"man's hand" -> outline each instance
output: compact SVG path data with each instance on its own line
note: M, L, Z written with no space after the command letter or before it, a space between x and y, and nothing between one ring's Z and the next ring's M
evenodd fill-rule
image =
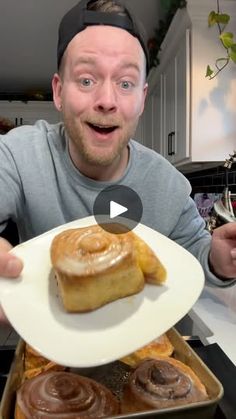
M12 248L11 244L4 239L0 237L0 276L8 277L10 278L14 278L20 275L21 271L22 271L23 265L22 261L15 256L9 252Z
M12 254L8 252L12 249L12 247L9 242L2 238L0 238L0 276L8 277L10 278L14 278L20 275L21 271L22 271L23 265L22 261ZM7 320L0 306L0 323L5 322L7 322Z
M216 228L213 232L211 249L209 257L210 264L214 273L220 277L226 278L236 278L236 223L234 222L232 223L228 223L220 227Z

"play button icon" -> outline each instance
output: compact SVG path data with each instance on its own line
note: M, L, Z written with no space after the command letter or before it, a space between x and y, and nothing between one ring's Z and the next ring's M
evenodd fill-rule
M121 185L112 185L102 190L98 195L94 203L93 213L97 223L107 231L118 234L129 231L136 227L142 218L143 208L141 200L138 194L131 188Z
M117 203L118 202L111 201L110 204L110 218L112 219L128 211L128 208L125 207Z

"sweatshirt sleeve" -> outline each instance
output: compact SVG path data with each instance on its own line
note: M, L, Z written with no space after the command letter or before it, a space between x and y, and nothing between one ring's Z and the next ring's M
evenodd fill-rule
M194 201L189 197L188 201L180 216L178 221L175 227L171 233L170 238L175 241L182 246L196 257L202 265L208 285L213 285L221 287L228 287L233 285L236 283L236 279L223 281L214 275L210 270L208 261L209 253L211 245L211 236L209 232L205 229L205 224L204 220L200 217Z
M7 134L0 137L0 232L3 231L9 219L15 220L17 212L17 203L20 198L21 184L18 171L17 170L13 156L7 142Z

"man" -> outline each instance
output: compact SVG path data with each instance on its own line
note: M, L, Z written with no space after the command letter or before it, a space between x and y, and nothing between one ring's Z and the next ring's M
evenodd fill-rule
M53 96L56 108L61 111L64 124L50 125L41 120L33 126L18 127L0 139L0 230L2 231L8 219L12 219L17 223L21 242L61 224L93 214L93 203L99 192L108 185L124 185L134 190L141 198L143 205L143 216L141 222L166 235L193 253L201 262L207 278L215 285L226 286L233 284L236 276L236 225L232 223L215 230L212 238L204 228L204 224L190 196L190 185L178 171L159 155L132 140L139 118L143 111L147 88L148 54L142 28L131 12L124 9L121 2L102 0L93 1L83 0L65 15L59 29L58 52L58 71L52 79ZM22 262L9 253L10 245L2 239L0 243L0 276L17 277L22 270Z

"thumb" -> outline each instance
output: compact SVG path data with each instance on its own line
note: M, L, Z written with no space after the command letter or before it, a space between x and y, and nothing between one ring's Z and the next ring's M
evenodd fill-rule
M2 238L0 238L0 276L11 277L13 278L19 276L19 275L23 268L23 262L13 254L8 252L12 249L12 247L9 242Z
M0 251L4 251L7 252L11 250L12 249L12 245L6 240L4 238L0 237Z

